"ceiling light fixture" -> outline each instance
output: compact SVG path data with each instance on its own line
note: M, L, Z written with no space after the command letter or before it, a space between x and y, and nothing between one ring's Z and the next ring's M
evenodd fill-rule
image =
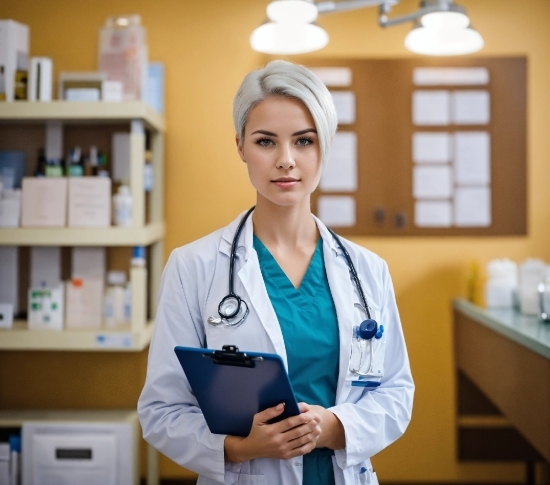
M369 7L379 7L379 23L383 28L408 22L416 23L405 39L405 47L415 53L440 56L468 54L480 50L484 45L483 38L471 25L465 9L451 0L422 0L418 11L399 17L389 18L388 15L399 0L357 0L323 1L316 3L311 0L272 0L267 7L268 21L253 31L250 40L253 50L269 54L300 54L318 50L326 46L329 40L328 33L314 22L319 14L332 13Z

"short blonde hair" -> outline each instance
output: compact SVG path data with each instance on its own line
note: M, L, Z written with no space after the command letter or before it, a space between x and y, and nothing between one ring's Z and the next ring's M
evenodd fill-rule
M307 107L313 118L319 139L322 165L326 164L331 143L337 128L337 116L332 96L322 81L312 72L304 66L281 60L276 60L269 63L266 67L250 72L244 79L234 99L233 106L233 116L235 129L241 140L244 138L244 132L248 117L252 108L269 96L278 95L298 99Z

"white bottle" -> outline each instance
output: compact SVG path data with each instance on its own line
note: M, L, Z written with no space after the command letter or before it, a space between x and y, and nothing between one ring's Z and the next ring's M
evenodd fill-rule
M550 266L546 266L545 272L545 276L544 280L539 283L538 289L539 295L540 315L541 319L545 322L550 322Z
M131 313L132 299L131 286L131 282L128 282L125 289L124 298L124 317L127 322L131 322Z
M106 328L116 328L126 324L125 312L126 274L121 271L108 271L107 276L108 286L106 291L104 303L104 322Z
M121 185L118 189L118 193L113 196L113 215L115 225L128 227L132 226L132 207L133 203L129 187L125 185Z
M520 265L519 272L519 287L518 291L519 295L521 313L531 315L539 315L540 309L538 287L540 282L544 280L546 267L543 261L538 259L528 259Z
M505 258L506 259L498 259L490 261L487 266L487 271L488 279L485 288L485 300L487 308L513 308L514 300L514 292L517 287L517 266L515 262Z

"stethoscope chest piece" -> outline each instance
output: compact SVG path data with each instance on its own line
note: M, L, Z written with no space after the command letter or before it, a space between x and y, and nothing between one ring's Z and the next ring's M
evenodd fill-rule
M362 321L360 325L355 328L355 334L356 338L359 338L365 340L370 340L376 336L378 329L378 325L376 321L372 319L367 319Z

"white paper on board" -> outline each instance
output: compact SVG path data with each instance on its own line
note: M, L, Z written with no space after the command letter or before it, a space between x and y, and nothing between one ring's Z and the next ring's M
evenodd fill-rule
M463 90L453 92L452 99L452 105L453 123L459 125L485 125L489 123L490 119L490 96L488 91L480 90Z
M481 67L475 68L415 68L413 72L413 84L421 86L469 85L487 85L489 82L489 72L487 68Z
M332 91L331 94L336 108L338 124L351 124L355 123L356 117L356 100L355 93L351 91Z
M454 136L454 141L455 153L454 160L455 182L459 185L485 185L490 183L490 136L488 132L457 132Z
M317 201L318 216L327 226L334 227L350 227L355 225L356 221L356 207L355 198L351 196L320 196Z
M415 163L447 163L451 161L452 157L452 137L450 133L440 132L418 132L413 134L412 140L413 152L412 158Z
M452 181L452 170L450 165L441 166L421 165L413 167L413 196L418 199L444 199L451 198L453 186Z
M449 125L451 120L450 92L446 90L418 90L413 92L413 105L412 109L413 119L413 124L421 126L440 126Z
M452 224L453 215L452 214L452 203L446 199L442 201L416 201L415 206L415 225L418 227L450 227Z
M357 135L353 132L337 132L334 137L331 147L326 167L321 177L320 186L321 190L326 191L338 191L349 192L357 190Z
M456 189L454 200L454 222L457 227L487 227L491 225L491 193L489 187L460 187Z
M352 85L352 73L351 68L345 67L313 67L309 69L317 75L326 86L335 87L346 87Z

